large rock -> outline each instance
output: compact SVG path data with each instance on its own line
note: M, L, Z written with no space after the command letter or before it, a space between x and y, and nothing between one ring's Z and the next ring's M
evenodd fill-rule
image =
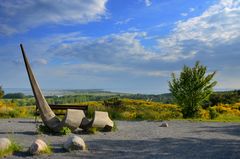
M3 151L9 148L10 145L11 147L11 141L7 138L0 138L0 151Z
M81 138L75 135L73 136L68 138L66 142L65 142L63 146L65 150L66 149L67 151L76 150L86 150L86 146L84 140Z
M108 131L112 131L110 130L112 129L114 125L113 121L109 118L108 112L99 111L95 111L94 119L93 120L92 127L101 128L103 128Z
M38 140L35 140L32 144L29 149L30 154L37 155L35 154L40 154L45 151L48 147L46 143L42 140L40 139L36 139Z
M160 126L161 127L168 127L168 123L167 122L163 122Z

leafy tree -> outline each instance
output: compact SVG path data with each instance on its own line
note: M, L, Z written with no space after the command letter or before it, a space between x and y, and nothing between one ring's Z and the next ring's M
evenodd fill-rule
M22 93L11 93L4 95L3 98L8 99L21 99L25 98L25 95Z
M212 82L212 80L216 72L211 73L207 75L206 76L207 67L202 65L201 66L199 61L198 60L193 68L191 68L185 65L181 73L179 78L176 78L176 74L172 73L172 81L169 81L169 84L170 90L175 99L177 104L182 108L183 117L185 118L190 117L195 117L197 114L199 109L203 103L204 102L208 100L210 95L213 91L213 87L218 83L216 81Z
M0 97L1 99L4 95L4 89L3 91L2 86L0 86Z
M110 98L106 100L104 100L104 105L108 107L118 107L122 106L122 102L119 98L115 97L111 98Z

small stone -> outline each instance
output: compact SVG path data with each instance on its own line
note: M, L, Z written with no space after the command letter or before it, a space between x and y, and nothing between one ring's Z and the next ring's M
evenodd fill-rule
M161 127L168 127L168 123L167 122L163 122L160 126Z
M11 147L11 141L7 138L0 138L0 151L3 151L9 148L10 145Z
M47 149L47 145L43 140L39 139L35 140L32 144L29 149L30 154L34 155L39 154L45 150Z
M86 150L86 146L84 140L81 138L75 135L73 136L68 138L66 142L65 142L63 146L65 150L66 149L67 151L76 150Z

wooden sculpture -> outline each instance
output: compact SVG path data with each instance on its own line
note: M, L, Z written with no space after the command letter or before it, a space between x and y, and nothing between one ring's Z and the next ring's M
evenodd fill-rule
M71 129L72 130L74 130L78 128L87 129L92 126L96 125L98 127L102 127L102 128L106 127L111 129L113 127L113 123L109 117L107 112L95 112L95 116L96 115L92 121L90 121L86 118L84 113L83 110L69 109L67 109L67 111L63 120L60 120L55 114L50 107L42 93L37 81L33 73L26 55L22 44L20 44L21 49L25 64L29 79L32 89L36 102L36 105L39 110L41 118L44 124L50 128L52 130L56 132L59 132L63 127L67 127Z

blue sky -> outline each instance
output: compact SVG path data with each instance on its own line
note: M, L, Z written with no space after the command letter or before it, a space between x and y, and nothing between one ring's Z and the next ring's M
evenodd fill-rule
M24 0L20 1L14 0L0 0L0 84L5 88L30 88L20 51L19 44L23 43L28 56L41 87L47 89L103 89L115 91L139 93L163 93L168 92L168 83L172 72L179 73L184 64L191 66L198 60L208 67L209 72L217 71L216 79L218 83L215 89L219 90L240 89L240 83L240 6L240 0L135 0L60 0L50 1L46 0Z

